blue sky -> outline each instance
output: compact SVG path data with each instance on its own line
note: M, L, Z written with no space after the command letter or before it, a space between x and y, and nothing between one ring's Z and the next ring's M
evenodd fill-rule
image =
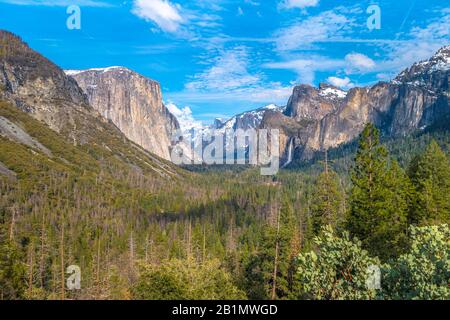
M102 0L0 0L0 27L18 34L34 48L65 69L82 69L118 65L125 66L161 83L165 102L188 113L191 109L195 118L207 122L216 117L224 117L272 103L285 105L295 84L328 82L347 89L393 78L399 71L417 61L428 58L439 48L450 43L450 0L392 0L369 1L341 0L151 0L120 1ZM67 7L75 3L81 7L81 30L70 30L66 27ZM370 5L379 5L381 16L381 29L370 30L366 23L371 14L366 12Z

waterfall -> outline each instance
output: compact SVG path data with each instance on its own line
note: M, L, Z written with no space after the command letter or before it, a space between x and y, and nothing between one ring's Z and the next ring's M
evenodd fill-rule
M292 138L291 137L289 144L288 151L288 155L286 163L283 166L283 168L290 164L292 162L293 158L294 139Z

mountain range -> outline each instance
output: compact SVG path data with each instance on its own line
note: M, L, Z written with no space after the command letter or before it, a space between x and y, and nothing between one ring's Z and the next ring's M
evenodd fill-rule
M96 172L108 170L123 174L130 172L142 173L166 179L174 179L181 174L177 167L157 155L158 152L150 152L127 138L127 132L123 133L112 121L105 117L91 105L88 95L82 90L73 77L69 76L59 67L32 49L17 36L7 31L0 31L0 140L5 150L16 150L17 154L9 155L5 152L0 160L1 173L5 172L12 177L12 173L5 170L23 165L38 166L63 167L69 170L92 170ZM154 107L164 113L164 109L155 101ZM168 119L172 119L173 126L178 125L172 116L168 114ZM156 93L157 85L152 83Z
M321 83L317 88L310 85L301 85L294 87L293 92L285 108L267 108L248 112L232 118L223 124L235 128L275 128L281 131L280 145L283 165L290 163L293 159L304 160L312 158L315 153L327 150L355 140L368 122L378 126L386 138L393 138L403 136L422 130L450 116L450 91L449 87L450 71L450 46L445 46L429 59L415 64L401 72L396 78L389 82L381 82L365 87L356 87L346 91L326 83Z
M85 70L63 70L31 48L18 37L6 31L0 31L0 99L6 101L40 121L56 132L66 137L75 145L95 143L109 149L99 138L104 132L125 144L130 144L146 157L151 157L152 167L167 168L167 164L161 160L170 160L170 153L173 146L172 137L180 127L180 123L164 104L160 84L124 67L97 68ZM273 128L281 130L280 151L283 166L291 163L294 159L305 160L312 158L316 154L352 141L357 138L367 123L374 123L386 137L399 137L425 128L450 116L450 46L445 46L428 60L416 63L402 72L390 82L381 82L365 87L356 87L346 91L323 82L317 88L310 85L295 86L286 107L271 105L237 115L225 121L218 118L214 124L203 129L210 131L232 129L253 129ZM4 121L0 118L1 135L12 137L10 128L20 125Z

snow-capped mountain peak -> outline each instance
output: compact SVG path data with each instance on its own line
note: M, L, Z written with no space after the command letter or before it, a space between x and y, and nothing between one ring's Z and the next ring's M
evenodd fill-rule
M419 85L424 85L422 78L427 76L436 72L446 72L450 70L450 45L443 47L436 52L430 59L415 63L410 67L402 71L391 83L395 84L405 83Z
M98 72L105 73L111 71L130 71L128 68L120 66L109 66L111 67L99 68L93 68L82 70L64 70L65 74L71 76L78 75L78 74L86 72Z
M319 96L326 98L333 99L343 99L347 96L347 92L337 87L327 83L321 83L319 86L319 93L318 91Z

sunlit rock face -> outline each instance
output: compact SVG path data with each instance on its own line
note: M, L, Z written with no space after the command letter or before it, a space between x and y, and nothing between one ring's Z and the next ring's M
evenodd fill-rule
M60 68L32 49L18 37L6 31L0 30L0 98L11 102L22 110L30 113L36 118L45 122L53 129L57 131L61 130L72 117L73 108L82 111L89 109L87 99L74 80L66 76Z
M301 85L294 88L293 93L289 100L285 114L297 120L309 119L314 120L320 120L330 113L337 110L344 100L348 93L336 87L321 83L318 89L309 85Z
M89 106L88 98L79 87L75 80L65 74L63 70L31 48L17 36L9 32L0 30L0 99L11 103L23 111L46 124L55 131L63 133L76 143L84 143L90 140L90 135L98 123L91 121L99 115Z
M159 83L136 73L124 67L110 67L101 69L92 69L80 71L68 70L65 73L73 77L86 94L89 100L90 105L100 113L105 118L112 121L129 139L149 151L165 159L170 159L171 140L172 136L179 127L178 121L163 104L161 90Z
M317 88L307 85L296 86L284 113L287 117L295 120L295 124L289 119L278 116L266 117L262 122L262 126L281 129L290 139L285 139L289 145L294 140L294 157L302 159L308 159L316 152L333 148L356 139L367 123L373 123L382 130L383 134L389 137L402 136L425 128L450 115L450 93L449 89L450 67L450 45L438 51L435 55L428 60L419 62L402 72L392 82L381 82L369 87L355 88L345 91L330 85L322 84ZM282 150L290 150L292 146L286 145Z

